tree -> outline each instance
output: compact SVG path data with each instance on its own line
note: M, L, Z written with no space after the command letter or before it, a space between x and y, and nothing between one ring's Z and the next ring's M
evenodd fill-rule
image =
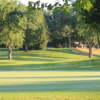
M93 48L96 43L97 43L97 30L96 32L95 28L91 27L91 25L83 23L82 22L81 26L78 27L80 27L78 33L83 36L85 37L85 41L88 43L89 47L89 57L90 59L93 55Z
M80 16L77 12L73 14L71 22L71 28L73 29L74 33L72 35L73 40L75 41L79 41L79 43L78 47L80 47L80 43L81 41L84 45L85 41L85 37L79 34L78 35L80 28L81 25L79 20L80 18ZM76 12L75 8L74 9ZM78 24L78 28L77 26Z
M28 18L27 23L27 28L25 32L26 32L26 35L24 44L26 45L26 50L28 46L33 49L44 50L46 49L47 44L49 40L49 32L48 25L46 23L44 15L42 11L38 10L34 10L33 12L27 15L27 20Z
M35 24L34 17L34 13L31 13L26 15L27 19L26 25L27 27L25 31L25 42L24 40L25 51L29 50L28 49L28 47L30 47L36 44L38 39L37 36L36 32L35 31L37 28L37 26L35 26L34 22Z
M87 37L88 37L87 41L88 39L89 49L89 57L91 58L92 57L92 53L93 49L94 46L97 41L97 37L99 37L100 35L99 36L100 28L100 11L99 13L100 9L100 5L99 7L100 3L100 1L99 0L95 0L95 2L93 4L93 9L92 7L89 11L82 9L79 11L80 17L80 18L84 23L82 26L81 24L82 28L83 26L84 24L84 27L83 29L85 29L84 33L85 31L87 34L86 38Z
M47 26L44 22L42 26L42 27L37 30L38 35L39 33L38 38L38 43L36 45L36 49L41 50L45 50L47 46L47 44L49 40L49 31Z
M93 8L93 4L94 4L96 0L75 0L77 1L71 0L61 0L65 3L61 4L60 5L59 1L56 1L55 4L51 5L53 4L40 3L42 2L38 1L34 2L29 2L28 11L29 12L33 10L38 9L39 10L45 8L43 7L47 7L47 9L51 11L52 10L55 12L59 10L61 10L65 12L67 15L70 11L69 8L70 4L69 6L68 1L72 1L72 7L74 7L78 9L79 10L82 8L86 10L86 11L90 11L91 8ZM40 5L41 4L41 7Z
M68 37L69 43L68 41L68 46L70 49L71 45L71 37L73 32L73 28L72 30L71 26L66 25L63 30L63 35L64 37Z
M94 2L93 4L93 8L88 11L83 9L82 9L80 13L82 16L81 15L82 19L83 21L84 19L85 23L90 24L90 25L98 30L99 30L100 26L100 0L96 0L95 4Z
M51 33L50 38L52 38L52 41L54 41L53 45L54 43L54 47L58 47L58 45L62 44L59 42L63 42L61 40L61 38L66 37L62 34L64 34L64 32L63 28L67 25L69 26L71 22L71 15L66 15L64 11L59 10L55 12L52 12L52 15L48 15L48 18L46 14L45 16L49 27Z
M1 0L0 3L0 41L2 44L6 44L7 47L8 45L9 59L11 59L12 46L13 47L18 46L16 47L21 47L23 43L25 35L24 32L25 34L24 30L26 27L25 25L26 19L24 15L24 11L26 10L25 6L22 4L17 2L19 1L15 0L8 0L4 1L6 0Z
M39 21L37 25L38 25L38 29L36 30L37 36L38 37L38 41L36 45L36 49L38 49L38 50L45 50L46 49L47 44L49 40L50 32L43 13L42 11L38 11L38 10L36 11L36 15L34 15L37 18L36 20L40 19L40 22ZM38 16L37 16L38 15Z
M28 10L28 12L32 12L30 11L37 9L39 10L45 8L46 6L48 10L55 10L53 11L61 10L65 12L67 14L70 12L69 7L70 5L68 1L72 1L72 6L74 7L78 7L76 8L81 9L82 8L87 10L88 11L93 7L93 3L97 0L75 0L77 1L71 0L62 0L63 4L60 4L58 0L54 3L56 4L51 5L53 4L41 3L39 0L35 2L29 1Z

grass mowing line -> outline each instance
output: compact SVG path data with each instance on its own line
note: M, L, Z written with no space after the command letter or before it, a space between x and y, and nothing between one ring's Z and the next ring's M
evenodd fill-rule
M91 59L93 65L96 66L96 64L95 64L93 59Z
M45 68L47 68L49 64L50 63L47 63Z
M25 70L31 68L34 64L29 65L29 64L30 63L26 64L22 67L21 66L22 69L20 70ZM28 58L24 59L29 61L35 58L33 58L33 57L32 58ZM43 60L42 58L41 62Z
M22 69L19 70L23 70L27 69L28 64L25 64Z
M28 69L34 67L34 64L30 64L32 65L28 66L29 67L24 69Z
M88 63L86 59L85 60L86 66L88 66Z
M74 61L72 59L72 67L74 67Z
M54 68L55 64L54 62L52 68Z
M24 65L24 66L23 70L28 69L32 67L32 65L35 65L33 64L32 64L27 67L28 64ZM28 57L27 59L29 59ZM31 58L30 57L30 59L31 59ZM33 59L34 59L34 58L33 57Z
M17 72L13 71L9 72L4 71L6 72L1 72L0 75L1 79L0 77L0 91L25 91L23 92L30 91L49 91L49 90L53 91L57 90L61 91L66 90L64 91L79 90L100 90L100 72L93 72L87 71L89 72L81 71L15 71Z
M80 61L78 61L78 65L80 68Z

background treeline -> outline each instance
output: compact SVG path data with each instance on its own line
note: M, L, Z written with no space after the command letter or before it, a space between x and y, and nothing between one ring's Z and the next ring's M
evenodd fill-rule
M94 2L93 5L94 7L88 11L83 9L78 10L77 7L69 7L70 13L64 14L66 13L62 10L57 10L55 13L52 9L51 11L40 9L32 10L30 14L28 11L28 7L21 3L16 0L0 0L0 43L3 47L4 46L8 47L9 54L9 58L11 58L12 47L13 48L17 47L18 48L23 49L26 51L29 49L34 50L32 49L39 50L45 50L47 46L52 47L50 46L58 48L61 47L73 47L75 46L74 42L79 42L79 45L78 45L80 48L80 43L87 44L88 44L90 54L89 57L92 57L92 53L93 49L94 46L98 46L99 49L100 42L99 40L100 36L99 31L100 33L100 4L99 0L96 0L95 4Z

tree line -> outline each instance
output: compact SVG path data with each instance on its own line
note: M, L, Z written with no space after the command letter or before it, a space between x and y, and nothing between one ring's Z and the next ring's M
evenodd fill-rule
M62 0L63 2L63 4L60 4L59 1L56 1L55 4L48 4L42 3L40 7L39 4L42 2L38 1L34 2L29 2L28 11L30 12L31 10L40 9L44 9L42 8L47 7L48 10L52 11L52 10L54 11L52 20L53 24L50 26L51 30L52 31L54 32L52 36L58 38L59 40L63 38L63 41L67 35L69 43L69 48L71 46L71 42L77 41L81 42L80 41L86 44L87 43L89 47L89 57L91 58L93 54L93 47L96 45L98 45L98 49L100 44L99 38L100 40L100 33L99 35L100 29L100 1L98 0L66 0ZM72 1L72 6L69 5L68 2L68 1ZM65 18L64 16L65 16L64 13L67 14ZM54 40L57 42L57 39ZM70 8L71 6L73 8ZM67 20L69 21L64 21Z
M89 48L89 56L91 59L94 45L100 44L99 38L100 36L99 34L100 30L100 6L99 8L100 3L99 0L92 0L86 0L86 3L82 2L85 0L77 0L71 4L73 5L69 7L68 1L64 0L64 4L62 6L58 1L53 5L49 4L48 7L45 3L41 4L41 8L39 5L40 1L35 2L29 2L29 6L27 7L23 4L22 3L17 1L18 0L0 0L0 44L5 44L8 48L9 55L9 59L11 59L12 48L24 48L26 52L28 49L45 50L47 46L61 47L61 46L70 48L75 41L78 41L80 46L80 41L84 44L88 44ZM45 7L49 8L46 10L42 9ZM32 6L32 3L35 5L36 6ZM87 2L87 1L88 1L88 5Z

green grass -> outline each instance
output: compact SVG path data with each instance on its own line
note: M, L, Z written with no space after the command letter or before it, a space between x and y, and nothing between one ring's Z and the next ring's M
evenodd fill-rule
M44 91L40 92L21 92L7 93L2 93L0 94L1 98L0 100L100 100L100 91L50 91L42 92Z
M30 51L26 52L22 51L13 51L12 58L12 60L8 60L8 52L4 49L0 49L0 100L100 100L100 56L98 55L94 55L92 59L88 58L88 55L84 55L80 54L72 53L72 49L55 49L44 51Z
M8 70L17 71L21 71L19 70L27 71L32 70L30 71L37 70L100 70L100 56L98 55L94 55L93 58L90 59L88 56L89 55L84 55L80 54L72 53L72 50L70 49L51 49L53 50L41 51L34 51L36 50L32 51L25 52L23 51L13 51L12 58L12 60L8 60L8 51L4 50L6 51L0 51L0 70L5 71L5 70L10 71Z

